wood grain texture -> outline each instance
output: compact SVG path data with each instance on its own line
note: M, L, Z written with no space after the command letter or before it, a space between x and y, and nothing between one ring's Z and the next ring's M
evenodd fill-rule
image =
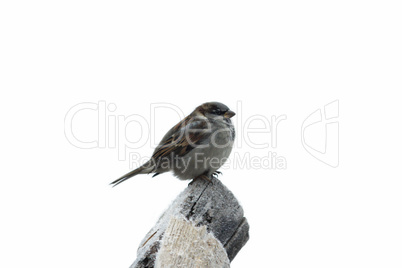
M217 179L213 179L210 183L202 179L198 179L191 182L185 190L180 194L163 214L155 225L148 233L140 244L137 254L137 258L130 268L134 268L157 267L156 264L160 267L230 267L226 264L234 259L236 255L249 239L249 227L242 208L232 193ZM170 266L175 258L183 259L189 257L187 261L193 259L193 264L186 262L186 266ZM181 245L176 253L170 248L170 257L166 259L166 250L165 246L169 240L169 244ZM193 251L186 251L179 254L181 248L186 247L191 247L192 244L195 251L202 251L195 259ZM224 248L226 255L226 259L219 255L219 245ZM194 244L194 235L199 235L199 244ZM160 263L164 259L158 260L163 256L169 263ZM211 242L211 237L215 239L216 243ZM213 263L217 265L210 266ZM205 233L201 231L205 229ZM187 252L188 256L184 256Z
M215 267L226 268L230 267L230 262L223 246L212 234L207 231L206 226L197 227L191 222L183 218L171 218L170 222L164 234L164 237L157 256L155 266L157 268L174 268L181 267L185 268L208 267Z

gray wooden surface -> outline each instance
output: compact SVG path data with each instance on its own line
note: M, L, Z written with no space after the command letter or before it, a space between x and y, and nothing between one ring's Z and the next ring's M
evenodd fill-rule
M191 182L188 186L173 202L160 218L156 224L145 237L138 248L137 258L130 268L161 267L229 267L228 263L234 259L236 255L249 239L249 226L244 215L243 210L232 193L217 179L207 182L201 178ZM214 239L217 243L211 243ZM194 263L189 264L193 259ZM198 235L198 239L193 238Z

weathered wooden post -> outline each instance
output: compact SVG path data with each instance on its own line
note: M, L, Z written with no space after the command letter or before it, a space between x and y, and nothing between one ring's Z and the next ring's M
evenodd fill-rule
M210 268L219 267L230 267L230 263L245 244L249 237L249 226L246 219L243 215L243 210L231 192L218 180L213 178L211 182L202 179L198 179L191 182L187 188L180 194L163 214L155 225L144 238L139 247L137 254L137 258L130 268L171 267L177 268L206 267Z

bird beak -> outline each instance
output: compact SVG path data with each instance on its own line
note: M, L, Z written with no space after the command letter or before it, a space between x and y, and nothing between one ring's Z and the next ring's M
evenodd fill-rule
M234 116L235 114L233 111L229 110L230 111L225 112L224 117L226 118L230 118Z

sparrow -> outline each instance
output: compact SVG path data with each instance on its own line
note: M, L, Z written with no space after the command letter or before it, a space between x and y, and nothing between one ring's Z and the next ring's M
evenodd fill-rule
M115 186L130 178L139 174L154 174L153 177L163 173L171 171L178 178L182 180L187 180L201 178L210 181L211 176L215 176L222 172L217 171L226 161L231 153L235 137L235 130L230 118L236 114L225 105L218 102L208 102L199 106L190 114L170 129L165 135L153 153L151 159L139 167L116 180L110 184Z

